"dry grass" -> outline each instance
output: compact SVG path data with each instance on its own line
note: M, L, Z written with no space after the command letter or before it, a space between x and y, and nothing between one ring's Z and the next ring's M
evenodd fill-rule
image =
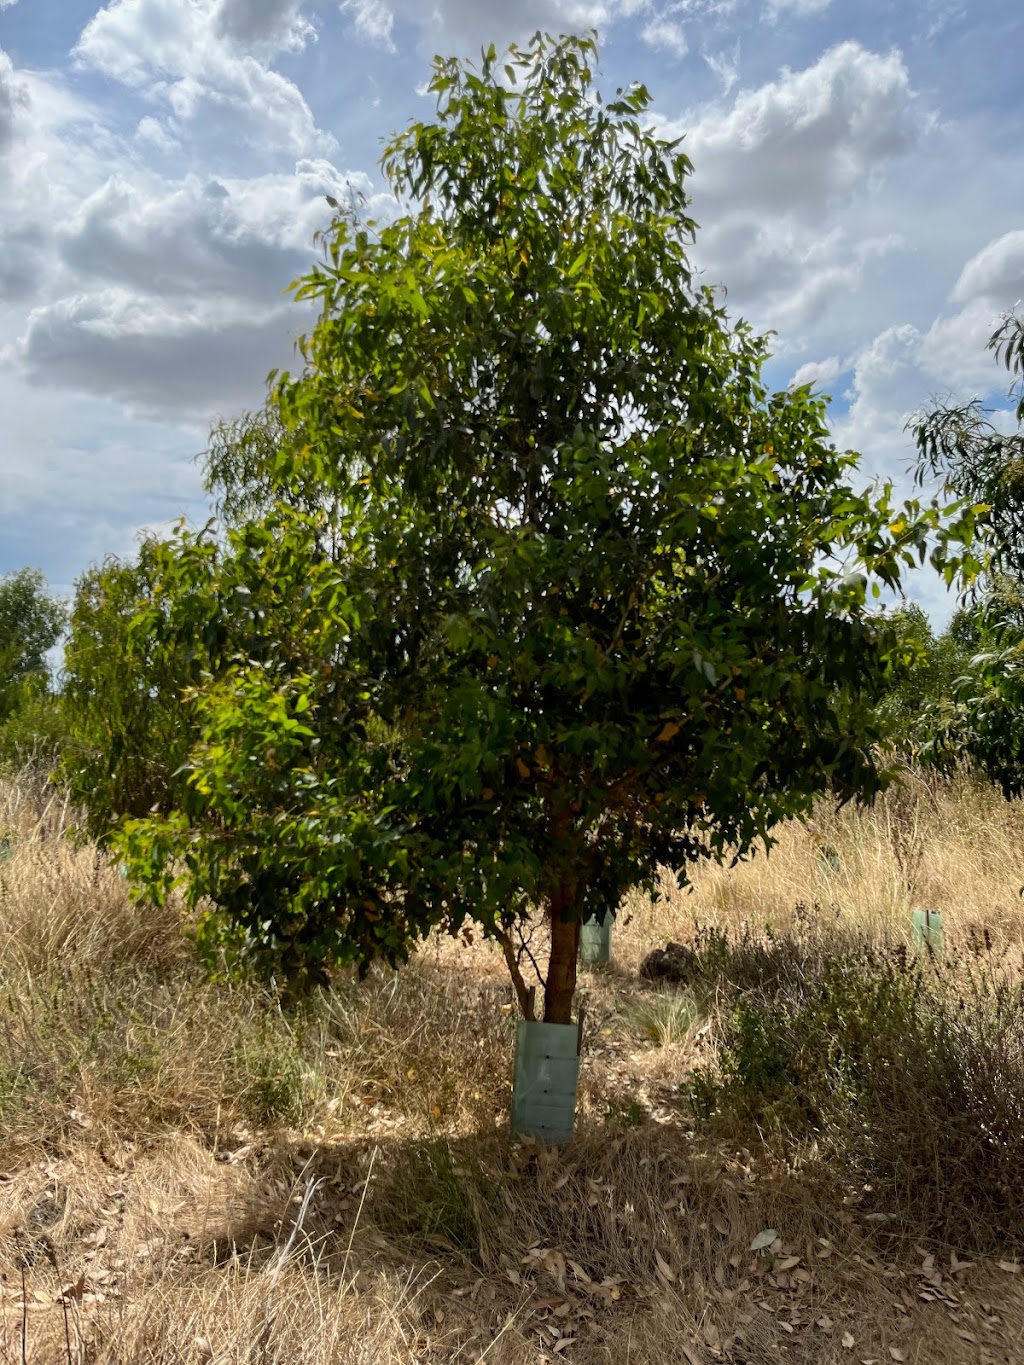
M662 991L637 981L641 956L668 940L692 942L696 923L795 940L813 923L876 945L909 939L912 906L941 908L949 941L988 934L1000 973L1017 974L1024 934L1018 889L1024 882L1024 810L970 784L914 785L868 813L821 811L812 829L786 828L772 854L732 870L703 868L688 893L667 876L654 902L632 897L615 929L613 965L583 977L589 1036L577 1139L559 1155L508 1142L507 1125L513 1028L512 997L500 958L485 945L432 944L406 972L340 980L330 997L289 1016L255 988L209 985L195 965L177 908L137 910L108 861L65 836L66 806L30 775L0 785L0 832L15 836L0 876L0 1362L144 1362L464 1362L652 1365L657 1362L1001 1361L1024 1361L1024 1274L1013 1271L1012 1251L964 1265L966 1246L913 1245L912 1216L900 1239L864 1214L871 1201L804 1162L782 1162L752 1134L712 1132L694 1124L685 1093L693 1065L713 1063L720 1026L716 990ZM749 1246L768 1227L779 1235L764 1251Z

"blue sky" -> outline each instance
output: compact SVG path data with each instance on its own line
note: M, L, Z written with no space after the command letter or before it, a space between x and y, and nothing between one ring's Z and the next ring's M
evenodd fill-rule
M313 260L313 235L330 217L324 196L351 187L384 205L377 161L386 136L433 107L421 92L433 52L474 56L482 43L524 40L534 31L600 30L602 89L638 80L648 85L659 125L686 140L699 233L694 258L708 280L727 285L730 310L777 332L771 382L811 379L832 395L835 440L864 454L864 475L903 475L912 450L903 429L907 415L935 394L983 395L1005 405L1005 380L983 348L998 314L1024 298L1024 10L1000 0L640 0L147 0L0 0L0 573L33 563L63 592L86 566L109 553L130 553L139 529L206 515L194 454L203 450L210 421L260 404L267 370L294 363L293 341L310 320L283 290ZM940 622L953 604L923 575L909 587Z

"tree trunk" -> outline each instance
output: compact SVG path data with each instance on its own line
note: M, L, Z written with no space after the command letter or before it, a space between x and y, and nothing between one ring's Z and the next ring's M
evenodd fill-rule
M553 896L549 909L551 948L545 991L544 1023L568 1024L572 1022L572 1010L577 978L577 960L580 930L580 919L566 920L561 916L567 907L568 897Z

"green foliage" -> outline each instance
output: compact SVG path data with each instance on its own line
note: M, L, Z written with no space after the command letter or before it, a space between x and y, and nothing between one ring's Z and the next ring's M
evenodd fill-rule
M907 653L909 668L891 682L879 706L879 716L885 729L887 739L904 752L916 759L930 732L931 720L936 710L948 706L956 696L958 681L969 669L970 651L962 641L969 629L964 611L953 626L936 637L925 612L917 604L909 603L888 615L887 624Z
M67 612L65 604L47 593L43 576L39 571L26 568L0 577L0 708L4 707L4 689L32 675L47 673L46 653L58 643L66 623Z
M965 404L943 404L917 413L910 423L918 448L917 481L936 476L959 495L988 506L984 519L996 572L1024 581L1024 316L1008 312L990 338L987 346L1012 376L1009 397L1013 403L1018 430L1007 433L990 420L991 412L977 399Z
M870 748L881 732L872 709L903 657L868 611L869 593L930 556L949 580L974 562L950 548L973 537L973 512L894 502L891 488L856 492L857 457L829 444L823 404L805 388L769 394L761 378L768 342L728 316L689 268L688 158L645 127L648 92L635 85L604 104L592 91L592 41L537 39L502 70L492 49L478 70L452 59L435 62L436 121L414 124L385 150L384 169L406 211L389 223L361 223L340 211L325 239L324 259L295 289L321 305L300 376L280 375L268 407L280 429L253 477L264 512L217 535L179 536L162 548L149 602L128 631L136 659L154 637L172 652L201 640L207 674L187 697L188 785L162 817L129 823L125 845L134 876L158 898L182 875L190 903L214 904L204 935L294 980L318 980L331 962L401 961L432 928L502 935L513 920L542 906L554 929L545 1017L567 1021L575 978L574 920L670 865L682 873L698 859L742 856L780 820L806 811L825 788L868 801L887 781ZM837 712L841 684L852 704Z
M44 675L34 674L23 679L9 690L10 710L0 725L0 768L14 769L33 763L44 769L52 769L67 743L68 735L60 697L52 692Z
M67 621L67 605L47 593L44 578L38 571L26 568L0 578L0 765L18 764L33 756L50 760L59 741L61 728L56 718L45 654L59 642Z
M87 811L90 833L104 842L120 818L173 809L186 784L179 772L187 757L192 734L182 700L183 689L199 678L203 656L201 639L170 638L156 626L148 631L131 629L141 609L154 604L156 584L160 581L166 552L153 540L145 540L134 562L111 558L84 574L76 586L66 651L62 703L68 738L63 751L62 769L76 802Z
M948 489L988 506L982 522L994 572L966 643L977 650L966 673L954 688L954 703L938 708L930 719L928 738L921 756L942 763L958 752L967 756L1010 796L1024 794L1024 547L1024 316L1007 313L987 344L1012 376L1009 396L1015 403L1016 432L1003 432L978 400L963 405L943 405L915 417L911 424L919 447L918 479L939 475Z

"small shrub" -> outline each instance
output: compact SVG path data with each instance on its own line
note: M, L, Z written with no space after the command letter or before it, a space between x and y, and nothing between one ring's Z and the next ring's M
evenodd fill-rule
M738 994L725 1026L718 1069L698 1068L689 1082L690 1100L698 1117L729 1129L755 1129L788 1155L816 1146L823 1168L864 1193L876 1211L914 1232L978 1250L1024 1244L1024 1211L1017 1195L1024 1173L1024 990L974 967L958 955L944 967L899 947L881 951L863 946L819 963L800 980L771 991L751 989Z

